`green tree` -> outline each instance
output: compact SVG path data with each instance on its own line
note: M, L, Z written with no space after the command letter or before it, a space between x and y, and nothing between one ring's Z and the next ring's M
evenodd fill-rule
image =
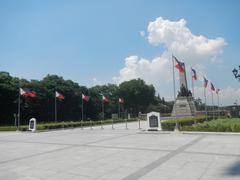
M139 112L146 113L147 108L150 104L154 102L155 94L155 90L153 86L154 85L146 85L144 81L140 79L135 79L128 81L124 82L119 85L119 90L118 92L119 96L124 98L125 100L125 108L126 108L132 113L136 116L138 113Z

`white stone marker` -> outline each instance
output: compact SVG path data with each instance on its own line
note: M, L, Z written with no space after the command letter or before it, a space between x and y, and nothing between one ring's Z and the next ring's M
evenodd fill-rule
M37 122L35 118L31 118L29 121L29 130L33 132L36 132L37 128Z
M147 114L147 130L150 131L155 131L162 130L160 118L160 113L158 112L151 112Z

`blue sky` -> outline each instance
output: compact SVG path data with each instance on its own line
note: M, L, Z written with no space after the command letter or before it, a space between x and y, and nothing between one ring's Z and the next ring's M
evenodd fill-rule
M110 0L97 1L89 0L71 0L67 1L59 0L25 0L21 1L5 0L1 0L0 6L0 71L8 71L11 75L29 79L41 79L48 74L56 74L75 81L81 85L85 85L89 87L97 83L115 83L112 77L119 77L119 71L125 67L125 58L135 55L150 61L156 57L161 56L166 50L165 44L152 45L148 40L148 27L149 23L159 17L172 21L178 21L183 18L187 23L187 26L194 35L198 36L202 35L210 39L223 38L225 43L217 57L220 63L205 63L207 76L222 89L231 88L232 91L239 91L239 83L232 77L231 70L239 65L240 49L240 23L239 19L240 15L240 2L236 0L224 0L200 1L182 0L184 1L170 0L161 1L133 0L129 1L125 0L118 1ZM168 89L164 88L164 82L159 80L159 84L163 84L163 86L156 88L163 96L171 96ZM140 36L140 31L144 31L144 37ZM231 105L233 99L227 103Z

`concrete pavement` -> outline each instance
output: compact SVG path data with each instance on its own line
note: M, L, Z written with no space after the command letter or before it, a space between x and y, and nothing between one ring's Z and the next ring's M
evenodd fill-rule
M136 179L147 180L170 180L174 179L189 180L196 180L200 179L205 180L240 180L240 135L210 134L194 134L172 133L146 133L138 130L138 123L128 123L128 130L125 129L125 124L120 124L114 125L114 130L111 129L111 125L105 126L103 130L98 127L80 129L80 128L37 133L21 132L0 132L0 179L7 180L62 180L67 179L80 180L89 179L112 180L119 179L132 180Z

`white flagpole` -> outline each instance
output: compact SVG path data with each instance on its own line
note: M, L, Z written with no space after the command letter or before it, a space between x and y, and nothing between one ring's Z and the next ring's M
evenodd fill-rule
M81 125L82 130L83 128L83 120L84 116L83 111L83 94L81 98L82 100L82 112Z
M19 130L20 122L20 114L21 108L20 110L21 106L20 108L21 104L21 100L20 96L21 98L20 89L19 87L19 91L18 104L18 117L17 130Z
M120 119L120 103L118 99L118 119Z
M103 129L103 125L104 115L104 100L102 98L102 108L103 118L101 120L101 129Z
M212 102L212 107L213 119L215 118L214 112L214 108L213 97L213 93L211 89Z
M206 95L206 89L207 88L203 87L204 89L204 93L205 107L205 116L207 122L207 106L206 102L207 104Z
M173 53L172 55L173 69L173 85L174 99L174 105L173 103L174 108L174 112L175 120L177 119L176 116L176 106L174 106L176 100L176 96L175 83L175 67L174 66L175 62L174 64ZM178 120L176 121L175 130L179 130L179 127Z
M192 74L192 68L191 70L191 74L192 86L192 94L194 100L194 82Z
M56 90L55 92L55 122L57 122L57 105L56 94Z
M218 95L219 91L217 94L218 106L218 120L220 117L220 113L219 100L219 93Z

